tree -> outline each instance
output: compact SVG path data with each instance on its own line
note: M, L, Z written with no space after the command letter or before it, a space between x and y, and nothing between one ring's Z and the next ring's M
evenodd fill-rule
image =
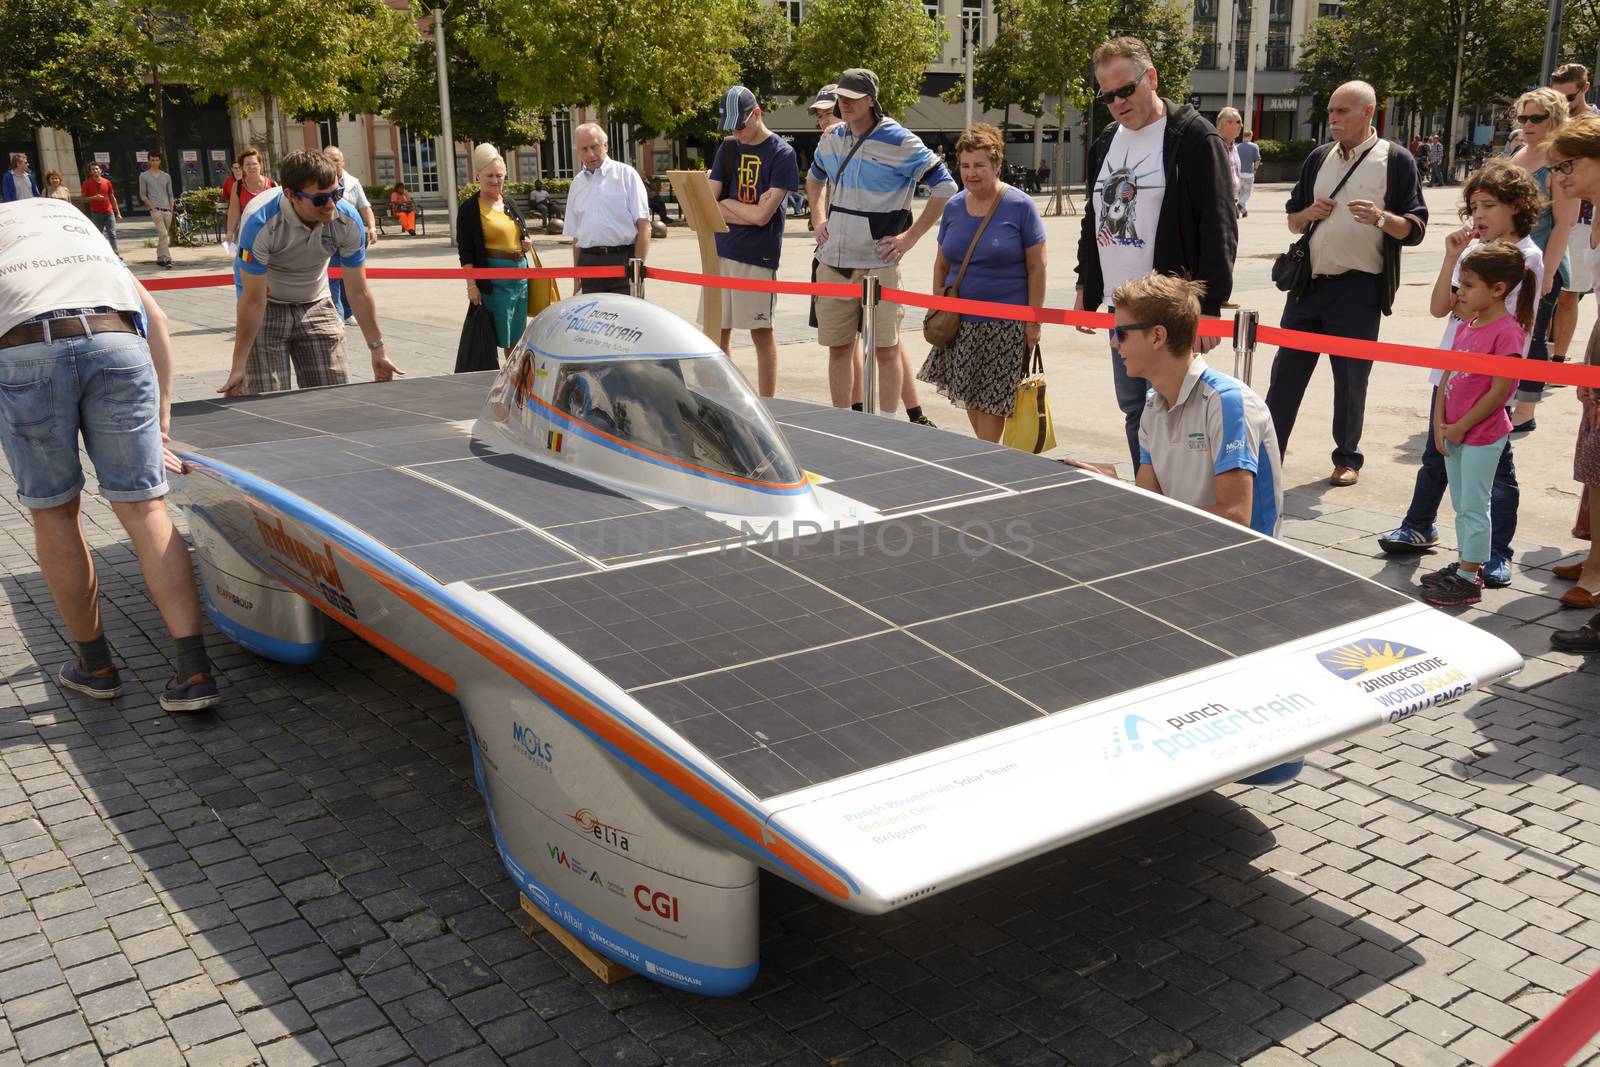
M85 0L7 0L0 4L0 69L9 73L0 79L0 114L13 111L12 120L24 125L58 127L84 135L120 127L142 115L147 101L136 59L102 5Z
M612 109L628 113L655 130L670 131L732 84L737 72L731 53L742 41L740 29L747 0L487 0L504 32L475 39L470 47L477 60L502 72L501 98L538 113L565 106L594 106L603 125Z
M1310 117L1315 124L1325 120L1327 99L1338 86L1351 79L1356 71L1373 86L1380 103L1401 88L1405 43L1400 32L1368 33L1369 24L1376 24L1390 13L1386 4L1372 0L1351 0L1344 6L1342 17L1322 17L1310 23L1302 37L1300 57L1296 69L1299 76L1297 92L1311 98Z
M454 0L446 15L446 46L453 135L466 141L491 143L505 147L534 143L544 137L538 111L507 101L502 92L502 77L496 69L479 62L474 51L476 41L502 32L493 6L483 0ZM422 136L436 136L442 132L435 43L431 36L416 40L405 63L397 66L380 92L382 115Z
M1161 94L1182 104L1190 94L1190 73L1198 64L1202 38L1192 30L1190 5L1177 0L1121 0L1110 16L1108 36L1133 36L1143 41L1149 50L1159 76L1159 86Z
M930 18L919 0L810 0L805 17L794 33L788 64L790 90L798 94L812 93L821 85L836 81L844 70L855 67L870 68L878 77L880 85L879 101L886 114L902 114L920 98L924 70L937 61L947 36L942 18Z
M982 85L981 95L989 106L998 106L1001 99L1039 115L1046 107L1056 120L1057 134L1052 166L1056 187L1047 213L1058 214L1064 210L1064 187L1067 181L1066 129L1068 110L1088 107L1090 100L1088 56L1106 37L1113 6L1112 0L1000 0L997 10L1003 28L992 45L975 56L975 92Z
M742 41L732 50L732 57L738 69L739 82L749 88L764 105L778 92L785 79L792 27L784 10L780 7L755 0L747 0L741 31Z
M408 58L419 34L411 13L390 8L381 0L276 0L265 13L251 0L163 0L163 8L187 25L187 44L171 71L174 80L185 80L194 88L216 95L232 95L245 115L259 105L267 114L267 156L269 167L276 165L277 151L274 133L278 113L294 115L376 110L381 87Z

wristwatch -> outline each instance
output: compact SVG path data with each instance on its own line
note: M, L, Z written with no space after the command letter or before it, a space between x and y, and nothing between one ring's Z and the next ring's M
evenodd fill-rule
M375 352L384 347L384 341L382 337L367 342L369 350Z
M1375 226L1381 229L1384 225L1386 214L1384 210L1380 209L1377 213L1374 222Z

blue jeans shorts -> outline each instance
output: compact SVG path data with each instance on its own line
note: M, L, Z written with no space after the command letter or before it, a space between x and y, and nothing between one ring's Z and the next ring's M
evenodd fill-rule
M30 509L52 508L76 499L85 483L79 452L79 434L100 482L100 495L110 502L137 502L159 498L167 493L159 419L159 386L147 343L139 334L117 332L70 338L0 349L0 443L18 486L17 500Z

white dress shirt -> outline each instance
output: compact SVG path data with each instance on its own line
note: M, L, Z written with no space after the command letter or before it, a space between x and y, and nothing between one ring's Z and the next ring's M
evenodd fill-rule
M608 157L596 171L581 169L569 188L563 233L572 237L577 248L604 246L634 245L638 235L636 222L650 219L647 191L641 177L633 167Z

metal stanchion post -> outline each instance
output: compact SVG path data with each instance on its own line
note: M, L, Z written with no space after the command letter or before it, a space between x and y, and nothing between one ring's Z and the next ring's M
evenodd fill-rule
M1240 310L1235 314L1234 325L1233 346L1235 351L1234 376L1249 386L1251 383L1259 317L1259 313L1254 310Z
M629 258L627 265L627 277L629 284L630 295L636 298L643 299L644 276L644 260L637 258Z
M862 322L861 334L863 349L863 392L864 412L875 415L878 410L877 387L877 372L874 341L873 314L878 298L878 280L870 274L862 280L863 289L861 306Z

